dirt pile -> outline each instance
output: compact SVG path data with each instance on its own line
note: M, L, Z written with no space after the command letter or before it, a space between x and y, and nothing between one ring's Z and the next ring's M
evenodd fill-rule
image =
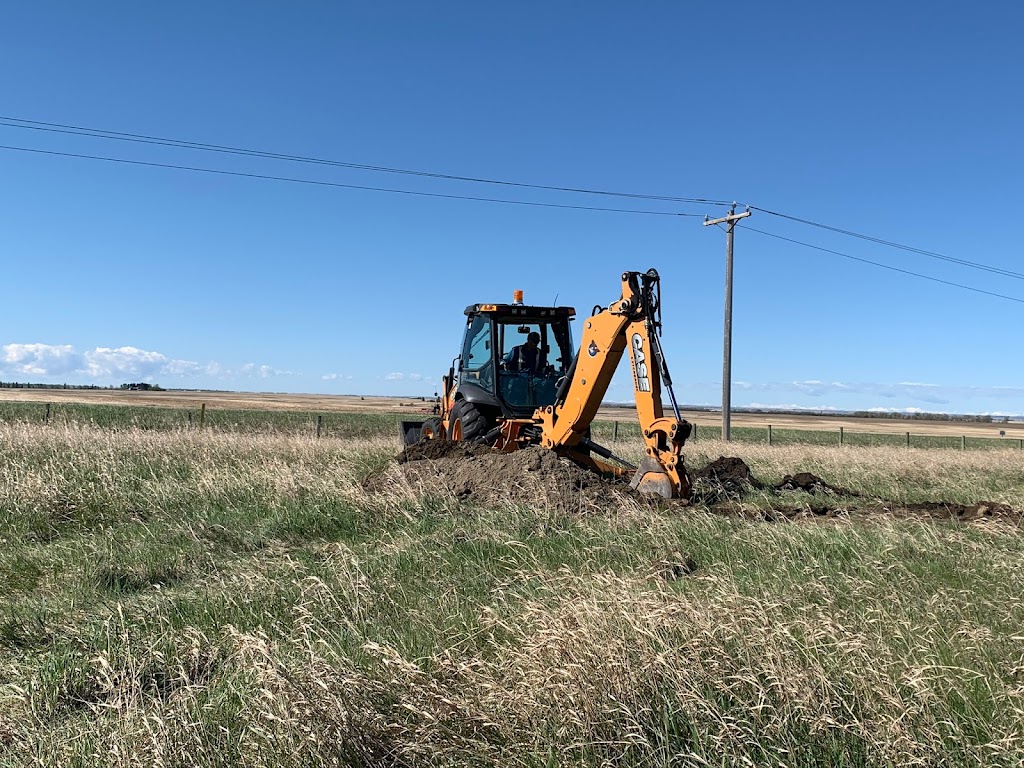
M521 505L563 513L609 513L620 507L626 498L636 499L625 480L606 479L538 446L505 454L483 446L427 440L405 448L396 458L405 480L427 492L438 492L481 505ZM777 521L807 518L872 517L912 517L969 522L984 520L997 520L1019 524L1023 515L1004 504L983 501L968 505L948 502L900 504L882 499L865 499L857 492L830 483L811 473L786 474L778 484L768 484L757 478L743 460L736 457L720 457L705 466L688 471L692 491L688 502L722 515ZM372 477L364 486L371 492L383 490ZM759 492L756 505L743 497L751 491ZM679 499L672 504L687 504Z
M619 504L630 491L627 483L607 480L546 449L534 447L505 454L480 446L464 446L444 441L426 441L409 447L396 458L403 466L404 475L414 484L452 494L461 499L483 504L507 503L548 508L558 511L604 511Z
M699 470L687 472L691 486L691 502L701 504L712 505L725 501L734 501L739 499L750 489L761 489L765 486L753 474L743 460L735 457L720 457Z

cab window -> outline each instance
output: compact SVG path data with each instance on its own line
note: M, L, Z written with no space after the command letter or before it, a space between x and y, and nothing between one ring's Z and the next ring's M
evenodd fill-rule
M485 317L477 316L472 322L467 330L462 356L462 368L468 371L477 371L491 364L492 354L490 340L490 321Z

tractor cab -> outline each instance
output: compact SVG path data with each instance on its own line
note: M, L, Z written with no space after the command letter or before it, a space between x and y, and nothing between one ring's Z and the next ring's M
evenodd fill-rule
M574 308L528 306L521 303L521 292L517 292L513 304L472 304L465 309L466 325L461 353L457 363L458 395L494 418L511 418L531 416L536 408L554 404L558 381L567 373L573 361L574 349L571 337L570 322L576 314Z

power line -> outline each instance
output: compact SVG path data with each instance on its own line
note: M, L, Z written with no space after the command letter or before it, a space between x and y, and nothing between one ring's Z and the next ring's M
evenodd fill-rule
M1017 279L1024 279L1024 273L1017 272L979 263L952 257L935 252L832 226L754 206L749 206L754 210L770 215L875 243L926 256L948 262Z
M85 154L63 152L5 145L0 145L0 149L64 157L97 160L116 163L214 174L239 177L279 181L358 190L383 192L416 196L485 202L538 207L661 216L686 217L702 217L703 214L694 213L628 209L539 202L417 191L333 182L292 177L287 177L154 162Z
M264 158L379 172L399 174L457 181L553 191L648 200L721 206L730 205L728 201L700 198L654 195L583 188L555 186L414 170L280 153L162 137L114 131L57 123L30 120L0 115L0 126L113 140Z
M1024 304L1024 299L1005 295L933 277L919 273L866 259L793 239L747 226L743 226L743 229L770 237L867 264L908 275L954 287L990 296Z

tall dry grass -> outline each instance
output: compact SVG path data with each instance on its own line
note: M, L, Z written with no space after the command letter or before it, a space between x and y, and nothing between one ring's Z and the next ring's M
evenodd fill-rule
M765 524L627 501L604 515L558 513L513 501L493 508L470 508L423 483L410 483L389 460L397 449L391 438L343 441L291 437L0 426L0 766L360 765L1019 765L1024 759L1024 649L1020 536L1010 527L942 525L892 519L827 525ZM856 448L787 448L697 443L688 461L740 454L767 481L803 469L859 491L900 499L996 500L1024 507L1020 466L1002 455Z

